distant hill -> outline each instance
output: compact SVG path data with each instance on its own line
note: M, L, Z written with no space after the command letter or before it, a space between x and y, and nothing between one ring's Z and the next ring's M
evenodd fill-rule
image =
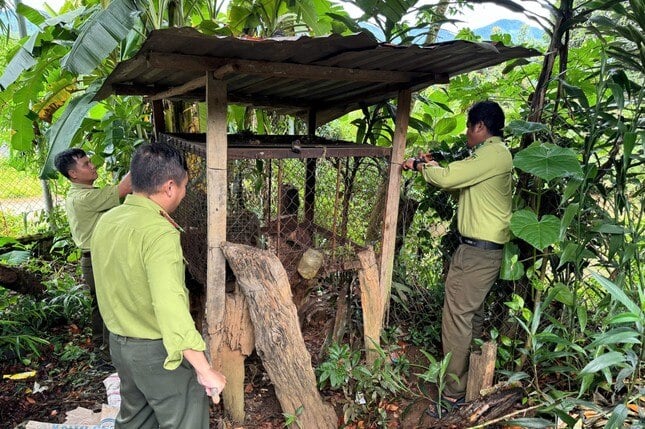
M493 29L500 28L503 33L507 33L511 35L513 42L518 43L521 34L524 33L524 29L526 28L525 37L529 40L534 39L541 42L545 33L541 28L531 26L519 20L501 19L491 24L473 30L473 32L484 40L490 40L491 34L493 33Z
M513 43L517 44L523 41L534 41L541 42L545 33L542 29L528 25L522 21L518 20L502 19L483 27L472 29L473 33L479 36L485 41L490 40L492 34L494 29L499 28L502 33L506 33L511 35ZM456 33L443 29L439 30L437 37L437 42L442 42L454 40ZM381 41L384 37L382 31L374 25L367 23L361 23L361 26L371 32ZM415 37L413 43L416 44L422 44L425 39L425 33L420 30L413 30L409 33ZM524 36L525 40L520 40L520 36Z

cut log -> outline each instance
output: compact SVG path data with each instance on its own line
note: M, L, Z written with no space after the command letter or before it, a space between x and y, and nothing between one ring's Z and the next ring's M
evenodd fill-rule
M306 348L300 330L296 308L292 301L291 291L286 272L277 257L270 252L256 248L227 242L222 245L222 249L236 277L239 286L247 301L250 315L254 328L256 349L275 388L276 395L285 414L298 415L299 426L306 428L337 428L337 417L332 407L323 401L317 388L310 355ZM302 412L297 411L300 407Z
M253 350L254 338L253 328L246 300L242 293L236 291L235 293L227 293L225 297L225 307L223 327L223 335L218 352L212 356L213 366L221 371L227 377L227 384L222 393L222 397L226 411L234 422L243 423L245 419L244 404L244 380L245 372L244 363L245 357L251 354Z
M24 295L30 295L36 297L42 296L46 288L41 282L40 278L27 270L19 267L12 267L0 265L0 286L4 287Z
M476 399L481 395L481 391L492 386L496 359L497 345L493 342L485 342L482 346L480 351L471 353L468 374L466 397L466 403Z

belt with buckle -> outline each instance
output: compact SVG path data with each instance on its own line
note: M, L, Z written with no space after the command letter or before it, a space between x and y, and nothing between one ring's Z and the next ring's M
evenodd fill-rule
M460 236L460 243L465 244L475 247L487 250L502 250L504 245L488 241L472 239L467 237Z
M87 258L91 257L91 252L89 251L82 251L81 253L82 257L89 257Z

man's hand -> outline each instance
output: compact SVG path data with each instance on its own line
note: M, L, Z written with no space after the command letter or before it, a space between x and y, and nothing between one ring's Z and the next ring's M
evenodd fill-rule
M211 367L204 353L205 352L189 349L185 349L183 353L184 358L188 360L195 369L198 383L204 387L206 394L212 398L213 403L218 404L220 401L220 395L226 384L226 377L222 374Z
M402 165L402 169L405 171L412 170L413 168L414 163L415 159L414 158L410 158L406 160L405 160Z
M199 384L203 386L205 390L207 395L210 396L214 404L218 404L220 401L220 394L224 388L226 384L226 377L219 372L209 367L206 371L197 372L197 379Z
M129 171L122 179L118 185L119 198L123 198L128 194L132 193L132 185L130 173Z

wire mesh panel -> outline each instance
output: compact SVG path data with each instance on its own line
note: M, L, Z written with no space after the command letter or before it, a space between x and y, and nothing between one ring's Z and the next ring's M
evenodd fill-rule
M370 244L379 252L383 207L382 185L386 172L387 152L377 147L376 156L367 156L362 145L353 145L360 149L357 156L352 155L352 146L329 148L318 145L316 158L306 156L307 147L295 150L293 142L270 146L256 142L250 147L244 145L236 150L231 148L231 139L229 135L227 241L255 246L275 252L285 268L292 284L300 280L358 268L357 251ZM202 137L191 138L162 135L161 140L179 147L186 156L190 176L186 197L173 215L186 232L182 236L182 244L190 272L202 285L206 282L207 236L207 198L205 144ZM296 137L280 136L285 141Z

